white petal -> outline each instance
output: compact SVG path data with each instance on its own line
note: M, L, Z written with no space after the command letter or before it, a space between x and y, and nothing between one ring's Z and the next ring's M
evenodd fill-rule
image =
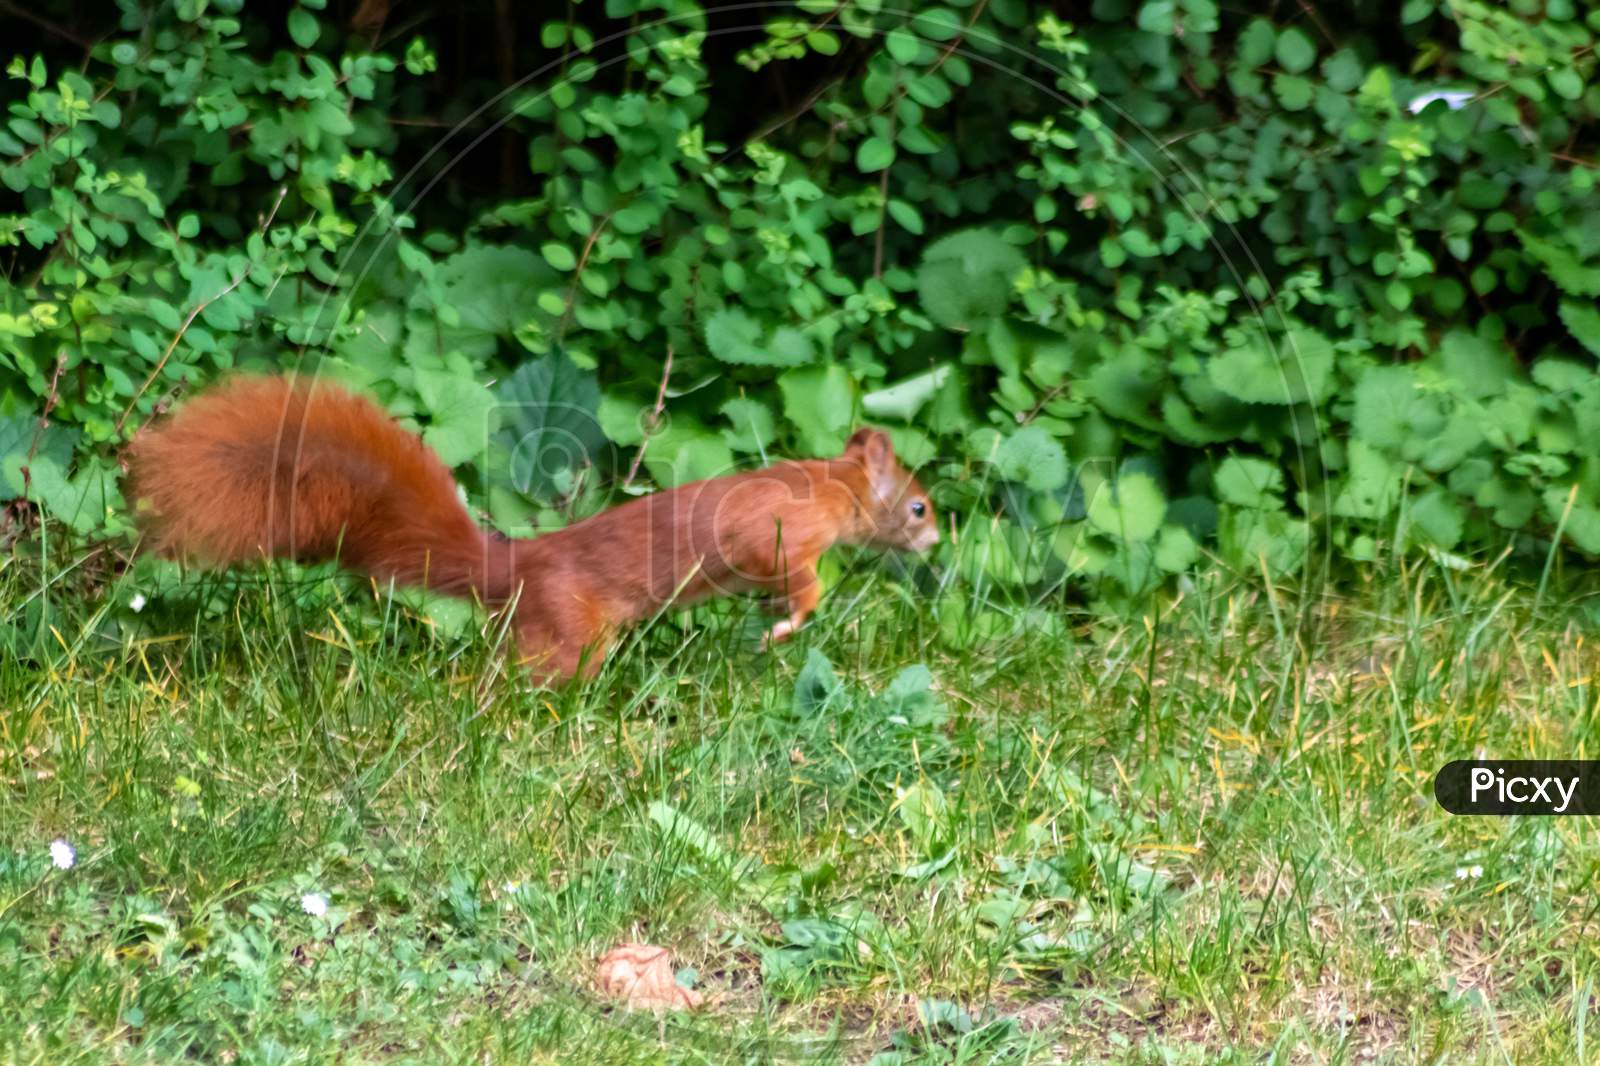
M58 839L51 842L49 849L52 863L57 869L66 870L72 868L76 862L76 852L72 845L64 839Z

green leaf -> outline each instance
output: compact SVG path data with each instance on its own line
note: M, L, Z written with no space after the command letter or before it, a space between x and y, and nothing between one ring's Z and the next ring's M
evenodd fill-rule
M1199 559L1199 546L1187 529L1173 525L1165 525L1161 530L1154 551L1154 561L1159 568L1170 573L1177 573L1186 570Z
M497 405L494 393L475 380L450 371L423 371L416 372L416 382L419 395L430 418L423 432L423 440L437 452L447 465L454 467L484 454L497 421Z
M992 231L973 229L949 235L932 243L925 252L917 277L918 292L924 311L936 322L951 329L970 329L983 320L1003 312L1010 301L1012 280L1027 263L1018 250Z
M1333 345L1318 332L1307 328L1295 328L1272 340L1271 347L1254 329L1243 346L1231 349L1209 360L1207 370L1210 382L1227 395L1247 403L1284 404L1322 401L1330 394L1332 384Z
M842 366L830 365L786 371L778 380L785 417L799 429L803 449L812 456L825 457L841 454L854 418L854 384L848 372Z
M1218 547L1223 558L1232 565L1253 575L1259 575L1263 569L1274 579L1300 567L1304 561L1309 540L1309 529L1305 521L1292 518L1283 511L1264 511L1253 509L1228 510L1223 513L1218 530Z
M1310 37L1298 27L1289 27L1278 34L1275 44L1275 54L1278 64L1289 74L1300 74L1310 69L1315 62L1316 48Z
M1372 367L1363 373L1355 388L1352 426L1357 437L1368 444L1397 451L1414 442L1428 441L1443 430L1446 420L1441 401L1436 397L1419 392L1415 371L1408 367Z
M74 446L80 436L78 428L52 424L40 431L37 416L19 414L0 417L0 466L13 459L12 470L26 462L31 449L34 453L34 461L46 460L54 464L58 471L70 467ZM0 477L0 503L20 496L24 487L18 474L14 479L10 477Z
M1552 527L1559 526L1566 537L1581 550L1591 555L1600 555L1600 510L1584 501L1581 488L1574 500L1571 486L1552 486L1544 491L1542 497L1546 515Z
M1503 341L1486 338L1459 328L1447 333L1440 341L1438 362L1442 372L1461 393L1481 398L1501 394L1519 376L1513 356Z
M837 677L827 657L819 650L812 648L808 653L806 661L797 678L791 704L793 713L798 717L809 718L825 712L842 701L848 695Z
M1571 248L1555 240L1548 240L1519 229L1517 234L1525 249L1544 266L1550 278L1565 292L1575 296L1600 297L1600 267L1584 264Z
M1240 68L1248 70L1256 68L1266 63L1273 56L1276 43L1276 29L1270 21L1264 18L1256 18L1251 20L1240 34L1237 42L1234 61Z
M288 16L288 27L291 38L301 49L310 49L316 42L320 33L320 27L317 19L313 14L302 7L297 6L292 8Z
M996 453L995 462L1002 476L1009 480L1024 484L1036 491L1048 492L1059 488L1068 481L1069 471L1065 449L1047 431L1037 426L1027 426L1019 429L1004 439Z
M791 326L780 326L764 338L760 325L742 309L729 307L715 313L706 321L705 334L707 346L713 356L722 362L741 365L798 366L811 362L815 354L813 345L806 335Z
M1276 464L1252 457L1231 456L1220 464L1214 476L1214 481L1219 498L1224 502L1239 506L1266 509L1276 509L1282 506L1284 480L1281 468Z
M663 486L671 486L731 474L736 465L733 453L720 434L712 432L689 416L672 419L662 431L649 438L645 453L645 464L654 479Z
M1173 35L1176 25L1176 0L1148 0L1139 10L1136 21L1138 28L1144 32L1167 36Z
M885 37L885 47L892 58L898 63L905 65L915 62L921 50L921 45L916 36L900 27L895 27Z
M1600 356L1600 311L1591 303L1572 300L1562 300L1557 313L1573 337L1594 355Z
M412 324L406 346L410 357L423 353L439 356L458 350L476 362L492 356L502 340L508 340L531 324L552 333L564 303L553 310L540 306L539 297L549 288L562 285L562 278L536 253L520 247L473 244L438 264L435 277L443 305L455 311L458 321L448 325L436 315Z
M1284 108L1290 111L1300 111L1310 107L1313 99L1313 85L1309 80L1294 75L1278 74L1273 77L1272 85L1274 93Z
M741 862L703 824L671 805L660 801L652 801L647 808L648 817L663 833L667 839L687 850L692 856L727 874L733 874Z
M1464 525L1464 514L1457 498L1442 488L1434 487L1410 505L1408 515L1411 525L1425 543L1442 550L1451 550L1461 541Z
M895 160L895 149L892 142L885 138L874 136L864 140L857 149L856 163L859 170L865 173L871 173L887 169Z
M117 486L120 472L115 466L98 459L89 459L82 464L79 472L68 479L63 468L53 458L37 455L29 466L29 484L32 496L51 517L66 524L78 533L87 534L105 529L123 503ZM4 456L3 472L8 483L20 487L19 465L26 460L26 453Z
M950 826L947 801L942 791L934 783L923 780L906 789L900 794L897 804L900 819L910 833L915 847L923 856L930 856L943 851Z
M1126 541L1139 542L1150 540L1161 527L1166 513L1166 500L1160 488L1148 474L1136 473L1123 473L1114 483L1108 482L1092 495L1088 503L1087 517L1091 525L1102 532Z
M541 253L546 262L555 269L562 272L568 272L576 268L577 262L575 254L565 245L554 241L544 243L541 247Z
M599 420L600 389L594 374L577 368L567 356L557 353L521 364L512 375L498 384L494 393L498 406L499 444L509 459L509 477L514 487L525 495L549 497L570 482L570 473L594 461L607 441Z
M740 452L763 454L775 438L776 433L774 416L767 405L755 399L741 396L727 400L717 410L730 423L730 427L722 430L722 437L729 447Z
M1400 495L1401 473L1385 455L1365 440L1358 439L1350 442L1347 458L1347 470L1333 505L1334 514L1346 517L1373 520L1386 519L1393 511Z

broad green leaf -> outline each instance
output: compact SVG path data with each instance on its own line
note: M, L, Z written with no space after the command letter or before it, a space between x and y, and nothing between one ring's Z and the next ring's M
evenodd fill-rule
M1517 234L1527 252L1543 264L1552 281L1563 291L1575 296L1593 297L1600 296L1600 266L1585 264L1573 249L1558 238L1545 239L1519 228Z
M1436 548L1447 551L1454 548L1460 541L1464 526L1464 516L1462 508L1457 498L1441 488L1434 487L1410 504L1407 515L1415 531L1420 534L1423 541Z
M1127 541L1141 542L1151 539L1161 527L1166 513L1166 500L1160 488L1149 475L1140 473L1124 473L1113 482L1104 483L1088 500L1087 519L1095 528L1108 535Z
M1443 373L1460 392L1467 396L1486 397L1502 394L1517 375L1517 369L1509 349L1504 342L1488 338L1460 329L1449 331L1441 340L1439 348L1439 364Z
M1429 440L1444 428L1446 419L1439 397L1419 392L1415 370L1404 366L1370 368L1362 374L1355 387L1352 427L1357 438L1369 445L1399 451L1408 446Z
M454 467L484 454L497 423L498 409L495 395L478 381L453 372L425 370L416 373L416 384L429 420L423 432L423 440L437 452L447 465Z
M924 311L936 322L951 329L971 329L983 320L1002 313L1010 301L1012 279L1025 267L1025 260L1020 252L997 234L987 230L974 229L955 233L937 240L927 248L917 275L918 292Z
M510 340L528 325L536 324L552 332L561 309L541 309L538 298L545 289L564 285L561 278L537 253L518 247L474 244L438 264L436 276L445 305L453 311L458 321L448 325L440 316L429 314L424 322L413 323L408 331L407 350L409 354L445 355L459 350L475 362L489 358L502 340Z
M688 416L669 421L664 429L649 438L646 446L644 462L652 477L660 484L667 487L727 475L736 471L734 454L720 434L707 429Z
M1327 398L1332 387L1333 347L1326 337L1309 328L1295 328L1269 341L1253 331L1243 346L1233 348L1211 358L1206 366L1210 382L1224 393L1244 402L1266 404L1318 403Z
M1600 356L1600 312L1591 301L1563 300L1559 306L1559 316L1573 337L1594 355Z
M1239 506L1266 509L1281 508L1284 486L1282 470L1277 464L1253 457L1231 456L1220 464L1214 476L1214 480L1218 495L1223 502Z
M1069 474L1066 454L1062 446L1045 430L1037 426L1026 426L1005 437L996 454L995 462L1002 476L1009 480L1021 483L1036 491L1050 492L1066 484Z
M41 431L36 417L18 414L0 417L0 463L13 458L13 475L0 477L0 503L21 496L23 487L20 476L14 473L17 468L27 461L30 449L34 450L34 461L45 460L53 463L58 472L71 466L73 448L81 433L77 428L52 423Z
M524 363L495 389L500 443L510 458L509 478L518 491L533 496L551 496L567 475L594 461L607 441L599 420L600 391L594 374L579 370L566 356L557 353Z
M722 436L732 450L748 453L764 454L776 435L774 416L766 404L753 398L740 396L724 402L718 410L729 423L729 428L722 430Z
M1553 528L1559 526L1566 537L1581 550L1591 555L1600 555L1600 509L1585 501L1581 489L1574 498L1571 486L1553 486L1545 490L1542 497L1546 516Z
M854 384L848 372L842 366L830 365L786 371L778 380L785 417L798 428L804 452L815 457L828 457L840 454L852 426L854 415Z
M714 313L706 322L705 333L707 346L713 356L723 362L742 365L797 366L811 362L815 354L810 338L793 327L779 326L769 334L764 334L759 324L746 312L737 308L726 308Z
M1158 567L1167 572L1176 573L1186 570L1199 559L1199 546L1187 529L1170 524L1162 527L1154 549L1153 560Z
M792 701L793 714L803 718L808 718L828 710L846 698L847 694L826 656L813 647L808 653L806 661L797 678Z

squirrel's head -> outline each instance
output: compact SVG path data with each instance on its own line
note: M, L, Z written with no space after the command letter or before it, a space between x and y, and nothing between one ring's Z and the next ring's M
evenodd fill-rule
M917 479L900 465L888 436L881 430L863 428L856 431L849 440L841 458L861 464L866 473L870 497L866 502L866 515L871 527L866 534L865 541L877 546L919 552L929 549L939 541L937 521L931 501Z

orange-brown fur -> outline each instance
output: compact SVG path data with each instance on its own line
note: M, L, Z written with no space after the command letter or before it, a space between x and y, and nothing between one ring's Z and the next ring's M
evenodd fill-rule
M147 536L157 551L222 566L267 556L312 560L332 558L381 580L423 585L456 595L476 595L493 608L516 600L513 624L520 652L538 678L561 679L597 669L618 629L669 607L740 591L763 591L786 612L768 638L783 640L808 617L820 598L814 565L823 552L838 542L922 550L938 540L934 514L919 483L901 468L884 433L861 429L837 459L790 462L677 487L639 498L532 540L508 541L478 527L462 504L451 472L434 452L371 401L329 384L237 375L192 400L166 421L140 434L130 446L131 493Z

